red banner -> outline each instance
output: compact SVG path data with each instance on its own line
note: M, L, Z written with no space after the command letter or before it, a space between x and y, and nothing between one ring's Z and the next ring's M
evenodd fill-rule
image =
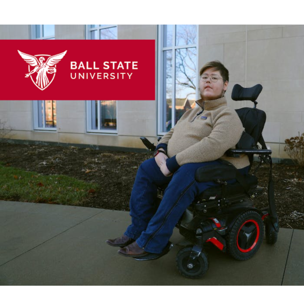
M0 80L0 100L155 100L155 40L0 40L1 65Z

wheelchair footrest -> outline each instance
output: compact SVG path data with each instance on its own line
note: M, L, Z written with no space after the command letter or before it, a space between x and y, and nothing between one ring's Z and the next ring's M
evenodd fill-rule
M158 259L163 256L167 254L171 249L173 246L174 245L170 242L168 242L167 246L165 248L162 253L158 254L150 253L147 255L143 257L134 258L135 260L140 261L150 261Z

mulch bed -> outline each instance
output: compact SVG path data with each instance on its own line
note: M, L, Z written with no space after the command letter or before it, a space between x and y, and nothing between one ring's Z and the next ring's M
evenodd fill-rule
M137 170L141 162L151 157L149 153L123 152L98 150L90 148L84 148L48 145L13 144L0 142L0 160L3 164L42 174L56 174L67 175L88 182L100 184L100 189L94 193L90 194L88 198L81 206L119 210L129 210L129 200L133 184ZM280 227L300 229L304 229L304 169L294 165L278 164L273 164L273 176L275 183L275 197ZM255 199L255 206L259 208L267 207L267 199L268 167L266 164L260 168L257 174L259 181L259 186L263 187L264 191L262 195Z

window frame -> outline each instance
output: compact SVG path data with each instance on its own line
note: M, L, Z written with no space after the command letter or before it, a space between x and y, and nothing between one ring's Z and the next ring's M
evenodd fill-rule
M117 105L116 108L116 128L115 130L111 129L100 129L101 121L101 116L100 118L101 113L100 106L101 106L100 102L103 101L116 101L114 100L87 100L86 103L87 131L88 133L107 134L117 134L118 123L117 114ZM91 125L92 123L92 117L91 106L92 102L96 102L94 101L98 101L97 105L98 125L98 129L92 129Z
M176 72L175 68L176 62L176 50L179 49L192 48L196 48L197 52L196 64L198 69L199 55L199 25L196 25L197 29L197 40L196 44L192 44L179 46L175 45L176 30L176 26L180 24L174 24L173 27L172 42L172 46L164 47L164 27L168 25L159 25L158 28L158 90L157 97L158 95L157 110L157 134L161 136L166 134L166 131L162 131L163 127L162 123L163 121L163 116L167 114L164 108L166 105L166 100L163 100L164 91L165 87L165 82L163 70L164 68L164 55L165 51L172 50L172 78L174 79L172 82L172 106L171 111L172 129L175 125L176 113L175 109L176 105ZM199 77L197 77L196 84L196 100L200 99L199 98Z
M33 130L36 131L40 131L57 132L57 118L56 121L56 127L46 127L46 118L44 113L43 127L39 127L38 125L39 121L39 117L38 110L39 101L44 101L44 108L45 106L45 102L50 100L34 100L32 101L33 111ZM54 36L38 37L37 36L36 26L40 26L40 32L42 32L42 27L46 24L37 24L35 25L31 25L31 38L34 40L50 40L55 39L55 27L54 30ZM57 110L57 100L53 100L51 101L56 101L56 112Z
M39 119L38 109L39 103L37 102L42 101L44 101L44 108L46 108L46 106L45 102L50 100L35 100L32 102L33 106L33 117L34 115L33 124L33 129L36 131L45 131L56 132L57 130L57 118L56 120L56 127L46 127L46 118L45 113L44 111L43 127L39 127L38 123ZM51 100L52 101L56 101L56 110L57 112L57 100ZM57 113L56 112L56 117L57 117Z
M92 25L86 25L86 40L91 40L91 35L90 35L92 31L98 30L99 34L98 36L100 37L100 30L112 28L116 27L117 29L118 27L117 23L112 25L99 25L93 28L89 27ZM100 40L99 38L98 40Z
M88 133L116 135L118 134L118 106L117 100L86 100L86 132ZM101 120L100 119L100 101L115 101L116 103L116 128L115 130L111 129L100 129ZM98 104L98 110L97 108L98 114L98 129L96 130L91 128L92 122L92 113L91 106L92 102L96 102L94 101L99 101ZM98 30L98 32L103 29L114 28L114 27L118 28L118 25L112 25L100 26L100 25L93 28L89 27L92 25L86 25L86 40L94 40L92 39L91 38L91 32L97 30ZM98 36L100 37L100 33Z

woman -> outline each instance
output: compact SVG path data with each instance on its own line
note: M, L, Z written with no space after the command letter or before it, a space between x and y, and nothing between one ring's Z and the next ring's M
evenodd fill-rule
M208 188L214 186L214 182L195 182L195 171L200 167L216 163L218 159L223 159L232 163L242 173L246 173L249 165L248 157L244 155L239 158L230 158L224 155L227 150L235 147L241 136L244 129L236 112L228 107L224 95L227 89L229 80L229 73L223 64L217 61L213 61L206 64L200 71L200 82L199 86L201 99L196 102L199 106L186 112L177 123L159 142L154 158L147 160L141 164L137 173L130 201L130 214L132 218L132 223L127 229L122 237L107 240L108 245L120 247L119 254L132 257L144 257L150 253L161 254L167 245L176 224L186 209L192 202L194 198ZM157 186L168 184L158 209L156 205Z

